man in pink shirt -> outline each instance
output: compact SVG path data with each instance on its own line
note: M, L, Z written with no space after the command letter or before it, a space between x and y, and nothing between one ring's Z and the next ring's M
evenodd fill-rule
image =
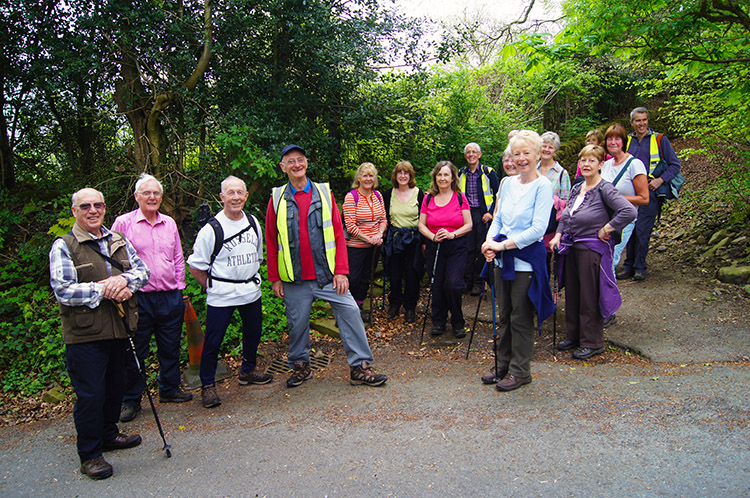
M161 402L186 402L192 400L192 394L183 392L180 387L181 375L179 362L184 310L184 304L181 291L185 288L185 264L179 234L175 221L170 217L159 212L163 191L161 183L154 177L144 173L135 184L135 198L140 208L117 217L111 230L122 232L135 248L138 255L152 271L149 281L137 294L139 317L134 342L140 362L145 365L152 333L156 338L159 369L158 382ZM144 385L134 362L128 362L126 386L120 418L121 423L133 420L139 411Z

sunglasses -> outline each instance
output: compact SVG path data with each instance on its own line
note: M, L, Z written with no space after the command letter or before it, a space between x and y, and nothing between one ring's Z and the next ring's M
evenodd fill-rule
M93 203L84 203L79 205L78 208L83 211L89 211L93 204L93 207L97 210L103 210L106 206L107 205L103 202L97 202Z

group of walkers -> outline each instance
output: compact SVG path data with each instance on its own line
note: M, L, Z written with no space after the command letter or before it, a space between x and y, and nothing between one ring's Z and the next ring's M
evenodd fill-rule
M439 161L432 170L430 189L424 193L416 186L415 169L407 160L397 163L391 174L392 188L380 194L377 169L371 162L360 165L342 204L342 217L328 183L317 183L307 178L307 152L299 145L288 145L280 153L280 167L289 181L273 189L266 209L265 236L268 276L275 296L284 300L289 334L287 387L298 387L311 377L309 315L314 298L331 303L350 368L351 385L382 386L388 378L372 369L373 356L366 337L364 304L376 260L382 252L390 286L387 318L394 319L404 310L406 323L414 323L424 270L430 274L432 336L444 335L448 322L456 339L467 335L462 308L462 294L483 295L488 281L498 308L494 366L480 380L508 392L529 383L534 329L555 312L549 274L552 269L566 291L567 337L556 346L582 360L602 352L604 319L612 320L621 302L616 279L645 279L645 254L658 207L657 190L674 177L680 166L668 139L649 130L647 110L638 108L630 115L635 131L629 135L617 124L581 150L573 186L568 171L553 159L561 144L555 132L512 131L502 161L502 182L494 169L481 163L481 146L471 142L463 148L467 165L459 171L451 161ZM102 452L138 446L140 435L120 433L117 423L133 420L139 412L144 385L142 375L127 358L129 343L143 365L152 335L156 338L160 402L190 402L193 396L180 388L179 356L185 282L185 263L175 221L159 212L164 189L158 179L144 173L134 185L138 209L117 218L110 231L102 225L107 208L102 193L87 187L72 195L73 230L54 242L50 254L50 283L60 305L68 371L77 397L74 413L81 472L95 480L110 477L113 471ZM215 379L219 350L235 308L242 319L242 360L238 380L242 386L272 383L273 376L257 368L256 355L263 327L259 270L263 257L263 226L244 209L249 193L242 179L230 175L221 184L222 210L199 231L187 263L191 274L207 292L207 322L200 367L202 405L210 409L220 405ZM626 261L615 278L616 259L627 246Z

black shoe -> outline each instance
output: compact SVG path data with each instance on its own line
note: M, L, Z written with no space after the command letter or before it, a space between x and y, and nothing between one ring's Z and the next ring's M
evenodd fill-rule
M603 328L606 328L616 323L616 316L617 315L613 314L603 320Z
M636 271L633 276L633 280L636 281L644 281L646 278L646 272L644 271Z
M141 409L141 406L136 406L124 405L121 407L120 422L128 422L134 420Z
M431 331L431 335L435 337L438 336L442 335L445 331L445 326L433 326L432 330Z
M499 368L496 374L494 365L490 370L490 372L481 376L481 380L483 383L488 385L497 383L503 379L507 373L507 368Z
M582 347L577 349L573 354L574 358L582 360L587 359L595 355L602 353L605 349L603 347L594 349L586 347Z
M464 326L458 327L452 326L453 333L456 338L462 338L466 337L466 330Z
M103 442L103 451L110 451L131 448L140 445L142 441L141 435L136 434L127 435L123 433L119 433L113 440Z
M631 270L625 270L621 271L616 274L616 279L619 280L624 280L629 279L634 277L634 272Z
M302 384L305 380L309 379L312 375L311 369L308 362L298 362L294 364L294 370L290 377L287 380L287 387L296 387Z
M496 389L499 391L511 391L517 389L523 385L528 384L532 381L532 376L524 377L517 377L513 375L508 375L507 377L500 381L496 385Z
M249 373L243 374L238 375L238 381L240 385L249 385L247 384L261 385L269 383L273 380L273 375L266 373L260 373L255 369Z
M470 295L474 296L478 296L482 293L483 287L483 286L479 284L476 284L472 286Z
M388 319L393 319L397 317L399 313L399 307L394 306L390 306L388 310L388 314L387 315Z
M557 345L557 349L560 351L565 351L576 348L579 344L577 341L566 340L559 342Z
M82 462L80 469L81 473L86 475L94 480L99 480L108 478L113 475L113 468L101 455L99 457Z
M160 403L180 403L192 401L193 397L192 393L187 393L178 388L175 392L169 395L160 395ZM121 418L122 421L122 415Z
M369 323L370 319L370 313L369 311L361 310L360 313L361 318L364 324L365 323Z
M405 319L406 323L414 323L416 320L416 314L415 310L411 310L407 309L405 313Z
M221 405L221 401L216 391L216 386L208 386L202 388L202 394L203 404L204 408L211 408L216 407Z
M376 374L374 370L369 365L367 362L363 361L361 365L350 367L350 385L360 385L364 384L373 387L382 385L388 380L385 374Z

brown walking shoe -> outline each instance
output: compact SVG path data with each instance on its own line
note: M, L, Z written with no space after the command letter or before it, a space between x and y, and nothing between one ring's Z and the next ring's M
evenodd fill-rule
M82 462L80 469L81 473L94 480L99 480L108 478L113 475L113 468L101 455L99 457Z
M203 387L202 390L203 406L206 408L212 408L221 405L221 401L216 391L216 386L209 386L207 387Z
M496 388L499 391L511 391L517 389L523 385L530 383L532 380L532 376L524 377L517 377L511 374L502 380L497 383Z
M269 383L273 380L273 375L265 373L259 373L257 368L252 371L248 373L244 374L240 374L238 377L238 381L240 385L249 385L247 384L261 385Z
M376 374L373 368L369 366L367 362L363 361L359 366L350 367L350 385L358 385L365 384L369 386L379 386L385 383L387 379L386 375L382 374Z
M287 380L287 387L296 387L302 384L304 381L309 379L312 375L311 369L309 363L310 362L295 362L294 365L294 371Z
M497 374L494 366L490 370L490 372L481 376L481 381L485 384L495 384L504 378L507 373L508 369L506 368L498 367Z
M141 435L136 434L127 435L123 433L119 433L113 440L103 442L103 451L108 451L131 448L140 445L142 441Z

